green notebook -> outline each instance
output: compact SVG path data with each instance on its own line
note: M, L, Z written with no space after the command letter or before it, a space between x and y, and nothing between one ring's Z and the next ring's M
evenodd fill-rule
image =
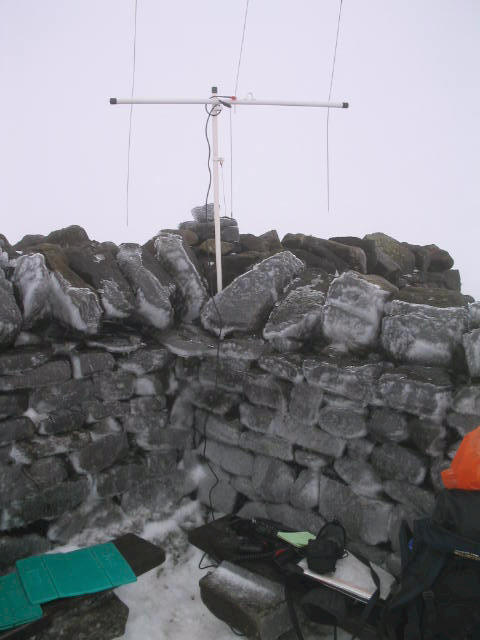
M77 596L113 588L118 586L136 581L136 576L122 555L113 543L107 543L67 553L48 554L17 561L16 565L21 581L26 592L31 601L38 604L59 598Z
M21 583L18 574L15 572L0 578L0 630L3 630L31 622L42 617L42 608L36 604L33 604L29 601Z
M278 537L283 540L295 547L299 548L307 545L309 541L316 538L314 534L305 531L299 532L285 532L279 531L277 534Z

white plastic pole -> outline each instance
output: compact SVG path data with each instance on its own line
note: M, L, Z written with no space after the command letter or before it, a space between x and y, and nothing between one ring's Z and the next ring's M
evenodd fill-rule
M212 127L213 168L213 182L214 204L214 219L215 241L216 268L217 280L217 292L221 292L223 287L222 278L221 232L220 223L219 188L219 167L218 144L218 118L221 111L221 107L218 103L213 106L211 111Z
M125 98L110 98L110 104L121 104L125 105L136 104L154 105L171 104L214 104L219 102L224 102L234 106L238 105L253 106L286 106L309 107L340 108L348 108L348 102L326 102L304 101L287 101L263 99L238 99L233 96L227 97L202 99L170 98L161 99Z

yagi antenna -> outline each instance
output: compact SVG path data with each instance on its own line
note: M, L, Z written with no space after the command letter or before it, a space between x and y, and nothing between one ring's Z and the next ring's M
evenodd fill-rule
M211 114L216 117L221 113L223 107L240 106L266 106L335 108L344 109L349 107L348 102L325 102L258 99L239 99L235 96L218 96L217 87L212 87L211 98L110 98L110 105L160 105L171 104L180 105L184 104L201 105L212 105ZM219 293L222 289L221 239L220 222L219 179L218 130L218 118L212 116L213 176L215 245L217 283L217 290Z

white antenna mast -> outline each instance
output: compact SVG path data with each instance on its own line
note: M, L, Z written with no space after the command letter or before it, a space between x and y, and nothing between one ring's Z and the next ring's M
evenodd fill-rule
M218 133L218 117L222 110L223 106L229 107L234 106L276 106L299 107L348 108L349 104L344 102L284 101L265 99L238 99L234 96L217 96L217 87L212 87L212 94L210 98L193 98L189 99L181 98L110 98L110 104L139 105L163 105L167 104L184 105L189 104L202 105L212 105L212 117L213 177L214 209L215 241L217 284L217 292L222 291L221 235L220 226L219 178Z

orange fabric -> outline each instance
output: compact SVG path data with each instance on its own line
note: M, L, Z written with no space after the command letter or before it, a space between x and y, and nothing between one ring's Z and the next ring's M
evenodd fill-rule
M449 468L441 472L442 480L444 485L447 489L480 490L480 425L464 437L460 446Z

